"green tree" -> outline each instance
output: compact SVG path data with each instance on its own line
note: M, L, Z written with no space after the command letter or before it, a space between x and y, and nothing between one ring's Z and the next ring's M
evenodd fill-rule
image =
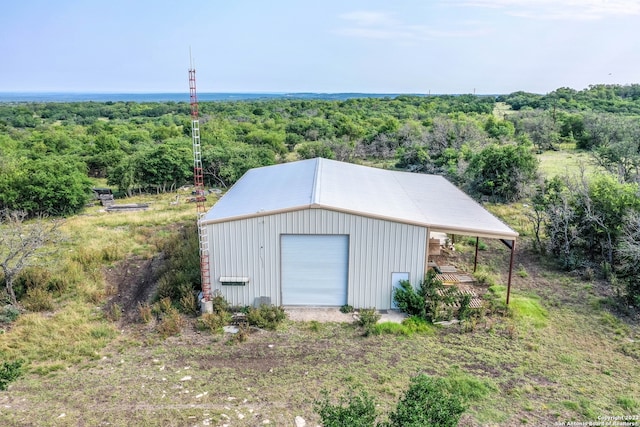
M489 196L498 200L508 202L518 200L524 196L529 185L536 179L538 163L529 146L522 144L509 144L503 145L491 144L473 156L467 170L471 189L478 194Z
M121 144L118 138L115 136L101 131L95 138L92 145L89 149L89 154L86 160L90 175L96 177L106 177L108 169L117 166L118 164L126 154L121 148Z
M107 177L107 184L117 186L120 192L125 193L129 196L132 196L132 191L136 188L140 188L141 184L141 181L137 167L137 156L132 155L123 158L116 166L109 170Z
M0 179L0 208L25 211L32 215L40 213L56 216L62 216L77 213L82 209L89 199L91 191L91 182L87 177L85 164L74 157L66 156L50 156L29 161L23 160L7 167L9 174Z
M214 145L208 145L203 148L203 165L206 177L213 185L218 186L227 187L234 184L246 171L252 168L271 165L275 164L275 153L267 147L263 146L254 146L244 143L229 143L221 142Z
M261 129L251 130L244 138L244 141L252 145L265 145L271 148L275 152L279 154L284 154L288 151L285 142L286 135L284 131L274 131Z
M537 209L541 210L550 252L565 269L573 269L586 266L597 266L605 264L614 269L618 262L615 256L624 236L630 234L624 230L627 219L640 212L640 200L637 196L639 189L636 183L621 183L612 175L602 174L589 179L583 176L579 180L557 179L548 182L545 189L533 199Z
M160 192L173 191L177 187L189 182L193 175L193 158L191 141L183 137L169 139L163 143L147 146L136 154L135 176L138 178L140 186L147 189L152 189L159 193Z
M335 159L335 154L331 148L326 142L322 141L308 141L297 145L295 150L301 159L309 159L319 157L330 159Z
M151 133L151 137L154 141L158 142L165 141L170 139L179 137L182 133L182 129L174 124L168 125L162 125L154 128Z
M588 136L585 132L584 120L582 114L559 114L560 132L560 136L565 139L571 142L575 142L578 147L585 146L585 140Z
M507 139L514 137L515 129L514 124L508 121L496 119L492 113L488 118L484 125L484 129L491 138L500 139L508 138Z
M526 135L531 142L536 146L538 151L542 151L546 150L555 149L557 144L560 140L559 124L554 119L548 112L536 111L527 111L510 116L509 120L513 121L518 135Z
M605 144L596 147L592 152L592 156L596 164L613 174L618 176L622 180L626 182L637 182L640 175L640 139L633 139L629 138L618 142Z
M588 182L584 181L577 186L574 190L576 209L580 219L583 223L583 238L586 254L613 265L614 249L618 244L622 231L625 218L632 213L640 211L640 200L638 196L639 188L637 183L621 183L611 175L597 175Z

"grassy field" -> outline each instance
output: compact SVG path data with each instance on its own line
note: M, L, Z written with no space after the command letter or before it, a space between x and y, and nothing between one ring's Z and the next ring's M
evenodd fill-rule
M366 389L378 402L380 414L391 408L408 385L410 378L419 373L453 378L477 391L459 425L470 426L552 425L556 422L597 421L599 416L632 416L640 413L640 327L632 321L616 316L607 309L613 291L607 284L557 272L520 242L515 264L512 311L507 317L494 311L462 326L434 328L423 334L362 336L362 331L350 324L287 321L275 332L262 331L251 334L245 343L229 344L229 336L199 332L190 318L179 335L163 339L150 324L127 324L109 319L102 307L114 291L105 272L130 259L151 259L170 240L180 239L179 229L195 219L195 206L186 203L172 204L174 195L133 199L151 204L148 211L108 214L98 207L88 208L85 214L68 219L64 228L69 238L58 262L52 262L53 274L65 283L54 296L54 310L22 315L0 335L0 358L26 360L26 373L0 394L0 426L156 425L169 426L208 425L252 426L263 425L291 426L299 415L315 426L319 421L312 404L324 389L337 396L353 387ZM487 281L505 284L509 253L499 242L488 241L480 256L480 270ZM497 207L499 214L525 235L527 224L516 205L509 208ZM473 249L461 240L451 261L460 266L470 266Z
M540 161L539 166L540 173L545 177L564 176L576 177L580 175L582 168L589 174L596 170L588 153L581 151L575 149L574 144L562 144L559 151L554 151L550 150L537 155L538 160Z

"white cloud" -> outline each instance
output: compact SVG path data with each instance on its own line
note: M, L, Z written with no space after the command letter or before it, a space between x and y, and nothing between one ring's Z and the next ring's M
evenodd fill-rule
M347 26L334 31L338 34L351 37L385 40L393 40L406 42L430 40L437 38L450 37L476 37L487 33L487 31L476 29L466 29L470 24L465 24L462 29L452 29L442 30L424 25L413 25L405 23L395 18L392 14L376 11L357 11L341 15L340 18L346 22Z
M509 15L529 18L559 20L597 20L609 17L636 15L640 15L640 0L635 0L454 0L456 4L464 6L500 9Z

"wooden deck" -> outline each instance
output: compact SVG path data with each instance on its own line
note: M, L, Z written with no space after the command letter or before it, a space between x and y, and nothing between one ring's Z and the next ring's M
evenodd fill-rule
M459 272L455 266L449 265L437 265L434 261L428 266L437 272L436 279L442 282L446 286L455 286L460 293L471 295L470 307L475 309L482 308L484 304L482 297L483 291L484 289L477 286L477 282L472 275L464 272Z

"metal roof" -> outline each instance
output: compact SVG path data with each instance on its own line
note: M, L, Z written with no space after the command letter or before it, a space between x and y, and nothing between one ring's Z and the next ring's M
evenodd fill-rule
M306 160L251 169L228 191L204 217L203 224L214 223L310 208L321 208L398 222L430 227L434 231L513 240L518 234L442 176L387 170L319 158Z

